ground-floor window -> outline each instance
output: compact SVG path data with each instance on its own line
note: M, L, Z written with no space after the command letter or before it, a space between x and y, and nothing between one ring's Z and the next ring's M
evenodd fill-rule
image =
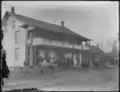
M20 58L20 48L15 48L15 61L18 61Z

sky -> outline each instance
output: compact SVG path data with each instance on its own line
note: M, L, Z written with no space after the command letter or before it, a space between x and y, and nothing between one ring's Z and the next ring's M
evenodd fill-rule
M95 1L97 2L91 1L2 1L2 18L4 15L5 11L10 11L12 5L13 6L15 7L15 13L16 13L34 18L40 20L46 21L52 23L60 25L62 20L63 21L65 22L65 27L66 27L88 38L93 39L95 43L102 44L105 51L109 50L108 46L107 42L108 43L117 37L117 33L119 32L119 11L119 6L118 2L111 1L113 2L105 1Z

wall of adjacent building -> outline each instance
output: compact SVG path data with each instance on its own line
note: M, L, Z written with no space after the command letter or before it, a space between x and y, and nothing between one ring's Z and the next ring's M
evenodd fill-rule
M9 17L9 18L7 22L7 24L8 25L4 26L4 31L6 28L7 31L4 36L3 42L3 46L6 51L7 55L6 56L6 60L9 67L19 66L23 66L23 62L25 61L25 44L26 30L24 28L18 27L16 26L20 24L19 23L20 23L18 19L17 19L13 16ZM20 32L20 44L15 44L15 31L16 31L19 30ZM16 61L15 58L15 48L20 48L19 55L19 60ZM12 27L13 22L11 21L14 21L19 22L17 23L16 24L14 30Z

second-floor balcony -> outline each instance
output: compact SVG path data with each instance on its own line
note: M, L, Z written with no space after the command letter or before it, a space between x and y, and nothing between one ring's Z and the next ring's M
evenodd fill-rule
M55 41L41 38L33 38L33 41L30 39L27 40L27 44L32 44L33 46L40 45L46 45L50 46L63 47L71 48L80 49L89 50L89 46L83 45L71 44L67 42Z

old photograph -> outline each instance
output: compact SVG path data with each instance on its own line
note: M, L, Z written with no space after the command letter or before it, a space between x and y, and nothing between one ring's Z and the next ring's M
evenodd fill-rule
M119 87L119 3L115 1L110 2L100 1L102 2L96 1L2 1L1 16L1 35L2 45L1 54L2 52L1 69L2 81L1 83L3 91L14 92L26 92L23 90L28 90L27 92L35 92L31 90L54 91L118 91Z

